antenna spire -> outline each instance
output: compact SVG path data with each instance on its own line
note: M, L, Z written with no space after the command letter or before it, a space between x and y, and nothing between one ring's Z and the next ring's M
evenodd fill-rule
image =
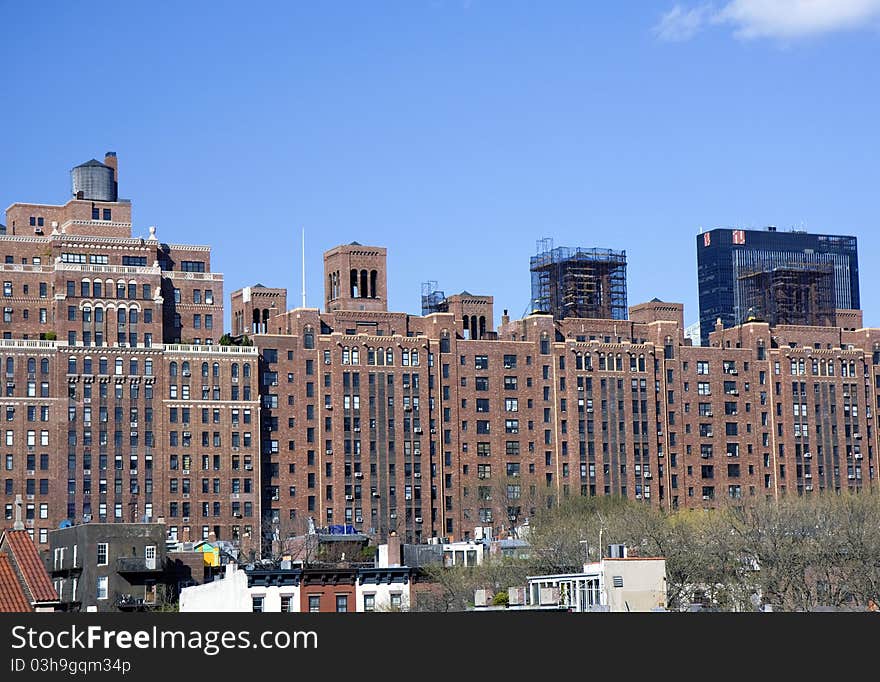
M303 227L302 232L302 307L305 308L306 306L306 285L305 254L305 231Z

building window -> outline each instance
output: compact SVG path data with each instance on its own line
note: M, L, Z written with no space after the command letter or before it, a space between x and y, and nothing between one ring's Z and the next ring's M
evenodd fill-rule
M336 612L348 612L348 595L336 595Z
M320 612L320 595L310 595L308 599L309 608L309 612Z
M108 543L97 543L97 566L104 566L108 564Z
M108 597L108 576L102 576L97 578L97 600L106 600Z
M293 600L292 596L288 595L281 595L281 612L293 612Z
M375 594L364 594L364 601L363 606L365 612L370 612L375 611Z
M252 612L256 613L263 612L264 608L264 596L253 596L252 599Z

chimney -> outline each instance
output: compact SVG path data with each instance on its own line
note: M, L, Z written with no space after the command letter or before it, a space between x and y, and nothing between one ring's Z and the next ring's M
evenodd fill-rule
M390 567L401 565L401 544L400 537L395 533L389 535L387 543L388 549L387 565Z
M20 494L17 494L15 500L15 518L13 528L13 530L24 530L25 528L24 524L22 520L22 498Z
M510 322L509 321L508 309L504 309L503 314L501 319L501 323L502 325L506 325Z
M104 164L114 169L114 182L118 183L118 170L117 157L116 152L108 151L105 155Z

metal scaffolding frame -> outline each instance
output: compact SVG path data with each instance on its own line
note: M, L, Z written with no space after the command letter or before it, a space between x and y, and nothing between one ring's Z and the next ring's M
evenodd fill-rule
M550 313L557 319L574 318L627 319L626 252L608 249L590 248L553 247L552 239L546 238L537 241L536 255L529 260L532 279L532 312Z
M738 279L747 319L762 319L774 325L786 324L791 325L836 326L836 313L834 279L834 268L832 264L798 263L766 269L743 270Z
M427 281L422 283L421 288L421 313L423 316L435 313L444 312L448 312L448 303L444 291L438 289L438 281Z

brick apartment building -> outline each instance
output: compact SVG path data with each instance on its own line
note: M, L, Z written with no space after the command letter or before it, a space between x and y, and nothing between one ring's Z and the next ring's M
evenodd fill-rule
M256 381L257 357L255 349L215 345L223 331L223 275L211 271L210 247L159 242L153 227L146 238L132 236L131 203L117 198L117 158L111 152L102 163L95 159L73 170L73 198L63 205L15 203L6 210L6 225L0 228L3 323L0 350L5 384L2 395L3 493L6 518L10 520L15 493L25 497L25 522L39 548L47 548L48 530L62 522L164 520L181 540L198 539L213 531L218 538L232 539L247 533L259 533L259 399Z
M319 526L350 524L383 540L393 532L409 543L436 537L473 539L476 528L508 529L524 521L536 507L570 495L618 495L667 509L708 507L794 493L868 488L877 484L874 416L880 392L880 329L864 329L859 311L836 310L837 327L776 326L756 321L713 331L708 348L686 340L682 305L655 300L628 308L629 319L593 319L538 313L494 325L493 299L462 292L423 316L388 311L386 250L356 243L335 247L324 255L325 308L286 308L286 290L255 286L232 293L233 331L251 337L255 346L216 346L222 331L222 275L210 271L210 248L160 243L152 229L147 238L131 238L131 204L118 199L115 155L74 170L74 198L63 206L13 204L2 235L5 327L0 345L7 384L2 399L6 514L16 493L25 494L27 523L40 547L59 520L165 520L183 541L215 533L219 540L304 533L311 519Z
M308 516L327 524L346 523L384 538L393 531L411 543L437 536L469 539L480 525L500 531L522 522L538 506L569 495L620 495L667 509L711 507L797 492L862 489L876 485L874 411L880 399L880 330L863 328L860 311L836 311L842 327L770 326L762 321L713 332L710 347L693 346L684 334L683 305L656 300L631 307L627 320L566 318L536 313L516 322L503 315L500 329L493 329L492 297L481 297L480 326L474 331L474 314L459 304L476 298L467 293L447 298L437 312L421 316L390 312L385 308L386 250L355 244L335 248L325 255L325 310L295 309L268 319L266 332L252 337L259 351L264 490L264 525L302 533Z

